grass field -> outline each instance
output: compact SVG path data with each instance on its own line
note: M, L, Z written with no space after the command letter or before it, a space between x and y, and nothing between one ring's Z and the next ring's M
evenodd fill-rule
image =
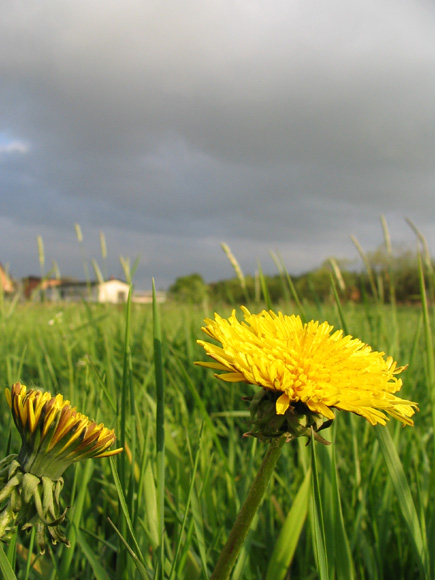
M0 366L3 388L19 382L65 396L82 412L116 430L118 440L127 451L111 459L87 460L65 471L64 506L71 506L65 530L72 547L50 546L45 555L39 557L33 533L19 532L0 552L3 577L24 579L133 578L208 579L268 445L243 436L247 411L241 396L254 393L254 386L218 382L209 370L194 366L193 361L206 359L197 343L205 316L230 314L231 307L208 306L198 308L169 304L159 305L159 320L154 319L152 307L132 305L130 315L127 308L94 304L12 304L4 302L1 309ZM333 427L321 433L334 444L328 447L315 443L315 457L303 438L285 445L265 498L231 578L236 579L388 579L431 578L435 577L434 360L432 343L433 313L429 306L396 306L368 299L364 305L318 305L302 303L307 319L325 320L394 357L401 364L408 364L400 396L419 402L420 412L415 415L415 427L403 427L394 420L385 427L373 427L361 417L338 411ZM0 395L1 450L5 456L10 440L11 452L18 452L20 443L4 395ZM273 306L287 313L298 312L293 302ZM250 304L251 310L259 312L265 305ZM310 474L318 493L311 496ZM319 528L319 501L324 524Z

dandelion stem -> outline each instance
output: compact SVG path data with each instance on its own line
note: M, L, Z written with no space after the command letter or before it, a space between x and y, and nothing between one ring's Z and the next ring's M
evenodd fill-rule
M224 580L228 579L233 568L248 532L253 519L258 510L263 498L276 464L280 456L282 448L286 440L285 436L272 440L258 472L244 503L238 514L235 522L225 545L222 551L212 574L209 580Z

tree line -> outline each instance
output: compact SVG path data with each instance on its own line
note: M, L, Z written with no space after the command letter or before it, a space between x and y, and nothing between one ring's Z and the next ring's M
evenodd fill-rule
M275 303L292 298L294 292L303 300L324 302L334 300L333 287L334 284L342 300L360 302L371 297L379 298L384 302L412 303L419 299L420 291L419 266L416 253L409 250L389 254L382 247L367 254L364 268L356 269L351 263L341 260L329 259L313 270L297 275L290 275L284 269L275 275L265 274L264 277L271 300ZM222 303L245 303L251 300L259 300L261 292L259 275L249 275L206 283L200 273L193 273L176 279L169 289L168 294L169 298L185 303L200 304L207 300ZM425 266L432 270L432 262Z

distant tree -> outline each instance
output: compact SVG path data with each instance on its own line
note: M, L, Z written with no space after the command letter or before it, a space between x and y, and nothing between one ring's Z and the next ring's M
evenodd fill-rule
M389 254L384 246L380 246L374 251L367 254L370 265L377 276L378 282L378 286L382 285L384 292L384 298L387 302L391 300L390 289L394 287L395 297L399 302L404 302L415 299L420 294L417 256L415 252L408 250L395 249L392 254Z
M241 305L246 303L246 296L253 298L255 294L254 287L254 277L247 275L249 276L245 276L245 288L242 287L239 279L235 277L231 279L221 280L210 284L210 296L213 301L231 304L237 304Z
M416 253L408 250L396 255L393 262L393 273L396 291L396 299L400 302L412 301L413 300L420 296L420 284L418 266L418 261Z
M396 301L402 303L414 300L419 296L419 280L416 253L408 250L396 250L389 254L383 245L372 252L367 253L371 274L370 278L365 267L360 270L349 261L336 259L325 260L319 267L303 274L292 276L292 282L301 301L316 302L335 302L334 294L332 290L331 275L341 300L357 302L373 298L373 284L377 295L386 302ZM237 277L206 284L199 273L178 277L169 290L169 297L190 304L200 304L206 299L210 299L213 304L222 303L236 306L263 299L259 287L259 279L246 274L244 289ZM264 275L269 295L273 304L277 305L284 300L289 300L290 294L285 277L278 275Z
M178 277L169 289L169 296L178 301L193 304L201 304L208 298L208 287L199 273L194 273L186 276Z
M242 287L238 278L234 278L210 283L210 297L213 302L221 302L229 304L236 304L243 305L247 303L247 298L252 301L256 300L259 290L256 285L259 287L259 281L256 282L255 278L249 274L245 278L245 288ZM279 276L264 275L264 276L271 301L276 303L282 300L284 295L282 286L282 282Z

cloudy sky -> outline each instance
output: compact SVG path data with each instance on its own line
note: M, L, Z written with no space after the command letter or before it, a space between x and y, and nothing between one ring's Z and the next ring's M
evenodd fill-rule
M233 271L219 244L228 243L246 273L253 273L258 259L265 271L275 272L268 251L279 250L291 274L312 269L329 256L356 258L357 253L349 237L353 233L367 251L382 243L381 214L386 216L393 242L415 248L415 236L403 219L410 218L426 236L431 250L435 251L435 7L433 0L131 0L3 0L0 35L0 260L15 277L39 273L37 235L43 238L47 271L55 259L62 274L84 278L83 261L95 258L102 267L99 232L104 232L107 245L107 274L122 276L119 257L140 258L135 284L147 290L154 276L158 287L167 287L177 276L199 272L209 281L233 276ZM84 243L79 246L73 224L80 223Z

